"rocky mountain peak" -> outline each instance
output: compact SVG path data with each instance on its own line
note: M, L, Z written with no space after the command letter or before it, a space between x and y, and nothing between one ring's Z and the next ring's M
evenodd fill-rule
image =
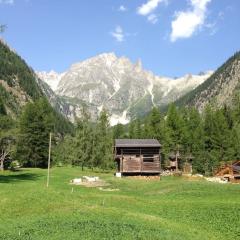
M163 106L175 100L187 92L195 88L209 77L209 74L200 76L192 75L188 75L181 78L174 79L156 76L152 73L143 69L141 59L134 64L126 56L118 57L113 53L104 53L99 55L78 63L72 65L69 70L61 76L52 72L48 74L39 74L37 75L50 85L57 95L68 102L72 107L73 115L78 115L82 107L87 106L93 118L96 119L100 110L104 108L109 111L112 124L123 123L127 123L131 117L141 116L145 114L154 106Z

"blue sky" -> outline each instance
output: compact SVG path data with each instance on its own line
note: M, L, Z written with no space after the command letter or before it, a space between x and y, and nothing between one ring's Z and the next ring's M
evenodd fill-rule
M0 23L7 24L8 28L2 36L8 43L13 48L36 70L49 70L53 69L59 72L67 70L72 64L104 52L114 52L119 56L126 56L134 62L141 58L144 68L158 75L175 77L190 73L198 73L206 70L215 69L236 51L240 50L240 0L234 0L0 0Z

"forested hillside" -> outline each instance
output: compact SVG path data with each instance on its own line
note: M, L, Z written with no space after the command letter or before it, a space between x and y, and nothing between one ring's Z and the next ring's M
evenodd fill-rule
M59 112L52 108L44 94L38 85L37 80L38 80L33 70L26 64L24 60L13 51L2 41L0 41L0 164L1 162L0 170L9 165L12 160L22 160L23 164L33 165L30 161L34 161L35 166L46 166L48 140L49 132L54 132L59 137L65 133L72 132L73 128L72 124L62 116Z
M199 86L195 89L176 101L176 106L195 106L198 110L203 111L204 107L210 102L213 106L219 108L226 104L230 106L232 105L235 95L239 92L240 88L240 52L238 52L230 58L220 67L217 70L212 76Z
M39 88L32 70L28 67L24 60L14 52L10 50L8 46L4 42L0 41L0 96L8 114L14 116L20 113L21 109L28 101L32 101L44 96Z
M43 92L39 86L37 77L34 72L26 63L22 58L13 51L2 41L0 41L0 101L2 104L2 108L4 108L7 115L15 119L21 112L24 106L29 102L33 102L41 98L46 97ZM68 131L70 126L67 120L56 111L52 108L52 112L54 116L57 129L61 132Z

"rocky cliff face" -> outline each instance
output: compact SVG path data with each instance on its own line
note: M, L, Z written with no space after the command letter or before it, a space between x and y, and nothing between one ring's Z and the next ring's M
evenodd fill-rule
M154 106L162 106L177 99L195 88L206 80L213 72L209 72L199 75L187 75L181 78L174 79L156 76L152 73L144 70L140 60L135 64L131 63L130 60L125 57L118 58L114 53L102 54L79 63L73 64L69 70L63 74L59 75L52 72L48 73L38 73L38 76L51 85L56 94L70 106L70 111L64 115L72 116L79 116L82 106L86 106L95 120L99 112L104 108L110 112L111 119L112 126L118 122L127 123L131 117L141 116L145 114Z
M206 105L210 103L217 108L221 107L225 104L230 106L234 97L240 90L240 52L238 52L228 60L207 80L192 91L187 94L175 102L179 105L182 106L190 105L188 106L195 106L199 111L203 111Z

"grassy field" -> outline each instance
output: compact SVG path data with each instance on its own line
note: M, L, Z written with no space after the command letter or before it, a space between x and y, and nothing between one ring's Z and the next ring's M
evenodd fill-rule
M55 168L51 170L50 187L46 189L46 170L36 169L25 169L14 173L8 172L0 173L0 240L31 239L35 240L60 239L149 239L185 239L240 239L240 185L210 183L203 180L199 181L192 181L179 177L164 177L161 181L155 180L149 181L129 178L119 179L115 178L112 173L83 172L77 168ZM69 180L83 175L97 175L111 184L110 188L118 188L119 191L112 192L102 191L97 188L88 188L81 186L73 186L69 185Z

